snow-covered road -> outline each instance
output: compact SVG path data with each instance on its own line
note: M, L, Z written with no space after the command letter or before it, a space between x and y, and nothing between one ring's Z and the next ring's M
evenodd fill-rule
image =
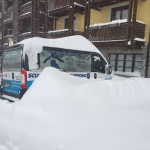
M1 100L0 103L0 150L57 150L61 149L68 150L125 150L150 150L150 79L136 78L128 78L128 79L117 77L110 81L98 80L90 80L78 78L59 71L53 68L46 68L30 88L21 101L13 103Z

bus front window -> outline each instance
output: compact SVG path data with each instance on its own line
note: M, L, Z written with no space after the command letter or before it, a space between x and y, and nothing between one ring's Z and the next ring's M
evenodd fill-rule
M21 63L22 49L17 49L19 50L7 51L9 52L4 52L3 65L3 71L20 71L21 67Z
M106 62L105 61L101 56L93 55L92 60L92 72L96 72L105 73L105 68Z
M64 70L66 72L91 72L91 54L82 53L76 52L55 51L47 50L43 50L43 51L40 55L40 68L38 69L42 69L49 66L62 70Z

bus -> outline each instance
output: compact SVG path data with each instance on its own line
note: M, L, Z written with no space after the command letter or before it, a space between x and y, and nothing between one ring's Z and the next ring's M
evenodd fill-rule
M113 76L110 66L104 57L98 49L89 41L85 37L79 36L72 36L63 38L53 39L47 39L36 37L27 39L20 42L19 43L4 50L2 60L2 65L1 94L1 98L6 99L13 101L19 101L28 89L29 89L33 82L40 74L45 67L50 67L50 66L70 74L71 75L78 77L90 79L100 79L110 80Z

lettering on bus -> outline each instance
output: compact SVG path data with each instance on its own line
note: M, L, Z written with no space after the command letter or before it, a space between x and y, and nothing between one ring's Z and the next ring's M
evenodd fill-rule
M87 74L70 74L77 77L82 77L86 78L87 76Z
M40 75L35 73L33 75L31 72L28 76L28 78L36 78Z

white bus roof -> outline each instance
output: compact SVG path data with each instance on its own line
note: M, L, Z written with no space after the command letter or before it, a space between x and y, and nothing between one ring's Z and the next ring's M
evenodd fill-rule
M60 48L72 50L76 50L89 52L93 52L101 54L103 58L103 56L99 50L88 40L84 37L80 35L74 35L76 36L62 37L64 38L50 39L42 38L38 37L34 37L32 38L26 39L16 44L23 44L24 46L23 55L24 57L26 53L27 54L29 58L29 68L31 69L35 69L35 65L37 65L37 53L41 53L43 49L43 47L49 47ZM104 59L106 60L105 57Z
M28 51L30 49L31 51L31 48L34 49L34 53L35 51L35 49L38 53L42 51L44 46L47 47L52 47L68 49L73 50L77 50L93 52L99 53L101 54L99 50L88 40L84 37L80 35L74 35L76 36L62 37L64 38L50 39L42 38L38 37L34 37L32 38L26 39L16 44L24 44L24 51Z

